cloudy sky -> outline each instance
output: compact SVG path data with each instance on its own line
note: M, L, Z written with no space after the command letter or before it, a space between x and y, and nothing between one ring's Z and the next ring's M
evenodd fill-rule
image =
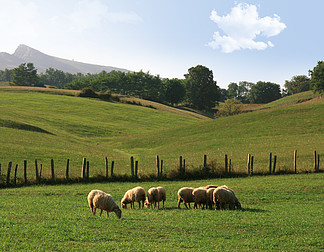
M141 70L169 78L182 78L189 68L198 65L203 65L212 70L218 85L225 89L230 82L248 81L255 82L260 80L273 82L283 85L285 80L295 75L305 74L316 65L318 60L324 60L324 35L321 23L324 0L246 0L242 1L224 0L178 0L174 1L168 0L159 1L145 0L54 0L0 0L0 52L13 53L19 44L25 44L47 54L63 58L90 63L117 67L137 71Z

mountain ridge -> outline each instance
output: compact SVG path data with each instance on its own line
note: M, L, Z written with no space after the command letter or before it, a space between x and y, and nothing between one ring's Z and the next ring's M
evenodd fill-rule
M93 74L98 73L104 71L109 72L114 71L131 72L125 69L109 66L105 66L99 65L80 62L72 60L65 59L53 56L48 55L26 45L22 44L17 47L17 48L13 54L11 54L4 52L0 52L0 70L8 69L12 69L19 66L20 64L29 62L33 63L38 72L43 73L49 68L53 68L74 74L79 73L86 74L88 73Z

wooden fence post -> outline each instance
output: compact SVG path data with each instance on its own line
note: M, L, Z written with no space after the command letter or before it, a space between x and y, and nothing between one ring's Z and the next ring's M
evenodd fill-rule
M132 155L130 161L131 159L131 176L134 177L134 158Z
M225 155L225 174L229 173L228 172L228 158L226 153Z
M10 181L10 176L12 164L11 160L8 165L7 176L6 184L9 185Z
M182 165L183 164L182 161L182 156L180 156L179 159L179 171L182 176L183 171L181 170L183 170Z
M86 172L86 179L89 180L89 161L87 161Z
M39 180L41 180L42 174L43 166L44 165L40 164L39 176Z
M277 157L278 156L274 155L273 169L273 174L275 174L276 165L277 161Z
M109 158L105 157L105 164L106 174L106 178L108 178L108 159Z
M317 172L317 153L315 149L314 154L314 171Z
M296 175L297 171L297 150L294 150L294 172Z
M52 181L56 180L55 179L54 164L54 159L51 159L51 171Z
M66 172L66 180L69 180L69 161L71 160L67 159Z
M161 160L160 173L161 177L163 173L163 160Z
M318 154L317 161L317 172L319 172L319 168L320 158L320 154Z
M111 164L111 177L115 176L114 175L114 161L112 161Z
M138 178L138 162L136 159L135 164L135 178Z
M269 174L271 174L272 168L272 154L270 151L269 158Z
M161 176L160 175L160 160L158 154L156 157L156 161L157 173L157 177Z
M26 185L27 183L27 160L24 160L24 181Z
M16 185L17 173L18 168L18 164L16 164L14 175L14 185Z
M82 166L81 177L83 180L85 178L86 166L87 163L86 158L83 158Z
M251 156L251 159L250 170L251 168L250 173L252 177L253 174L253 170L254 160L254 156Z
M1 183L1 162L0 164L0 185Z
M183 175L185 175L186 164L186 160L184 158L183 160L183 168L182 166Z
M207 155L204 155L204 159L203 166L206 170L207 167Z
M229 160L229 174L231 174L232 168L232 163L230 158Z
M248 158L247 165L248 175L250 175L250 171L251 159L251 154L248 154Z
M37 159L35 159L35 171L36 175L35 173L36 177L36 183L40 182L39 181L39 177L38 168Z

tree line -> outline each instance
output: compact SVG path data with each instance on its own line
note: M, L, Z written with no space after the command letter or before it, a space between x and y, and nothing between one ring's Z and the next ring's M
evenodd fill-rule
M183 79L172 78L174 79L162 78L158 75L153 75L148 72L123 72L117 71L107 72L103 71L97 74L75 74L67 73L57 69L49 68L43 73L39 74L32 63L25 63L11 70L0 70L0 81L5 81L10 83L10 85L29 86L49 86L66 89L81 90L85 88L90 88L97 92L105 92L110 91L118 94L135 96L140 98L173 105L184 103L198 109L208 111L215 107L218 103L230 99L235 99L236 102L245 103L267 103L278 99L285 96L305 91L312 89L317 92L324 93L324 61L320 61L309 73L310 78L305 75L297 75L285 81L284 90L276 83L260 81L255 83L244 81L237 83L230 83L227 89L221 89L214 80L213 71L204 66L200 65L189 68Z

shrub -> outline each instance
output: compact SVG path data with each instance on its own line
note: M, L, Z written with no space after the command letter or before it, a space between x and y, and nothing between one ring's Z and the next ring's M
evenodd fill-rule
M219 105L218 110L216 114L216 116L229 116L233 115L238 114L241 112L241 106L239 101L235 99L226 99L225 102Z
M92 88L86 87L87 88L83 88L78 95L80 97L98 98L99 98L99 96Z

